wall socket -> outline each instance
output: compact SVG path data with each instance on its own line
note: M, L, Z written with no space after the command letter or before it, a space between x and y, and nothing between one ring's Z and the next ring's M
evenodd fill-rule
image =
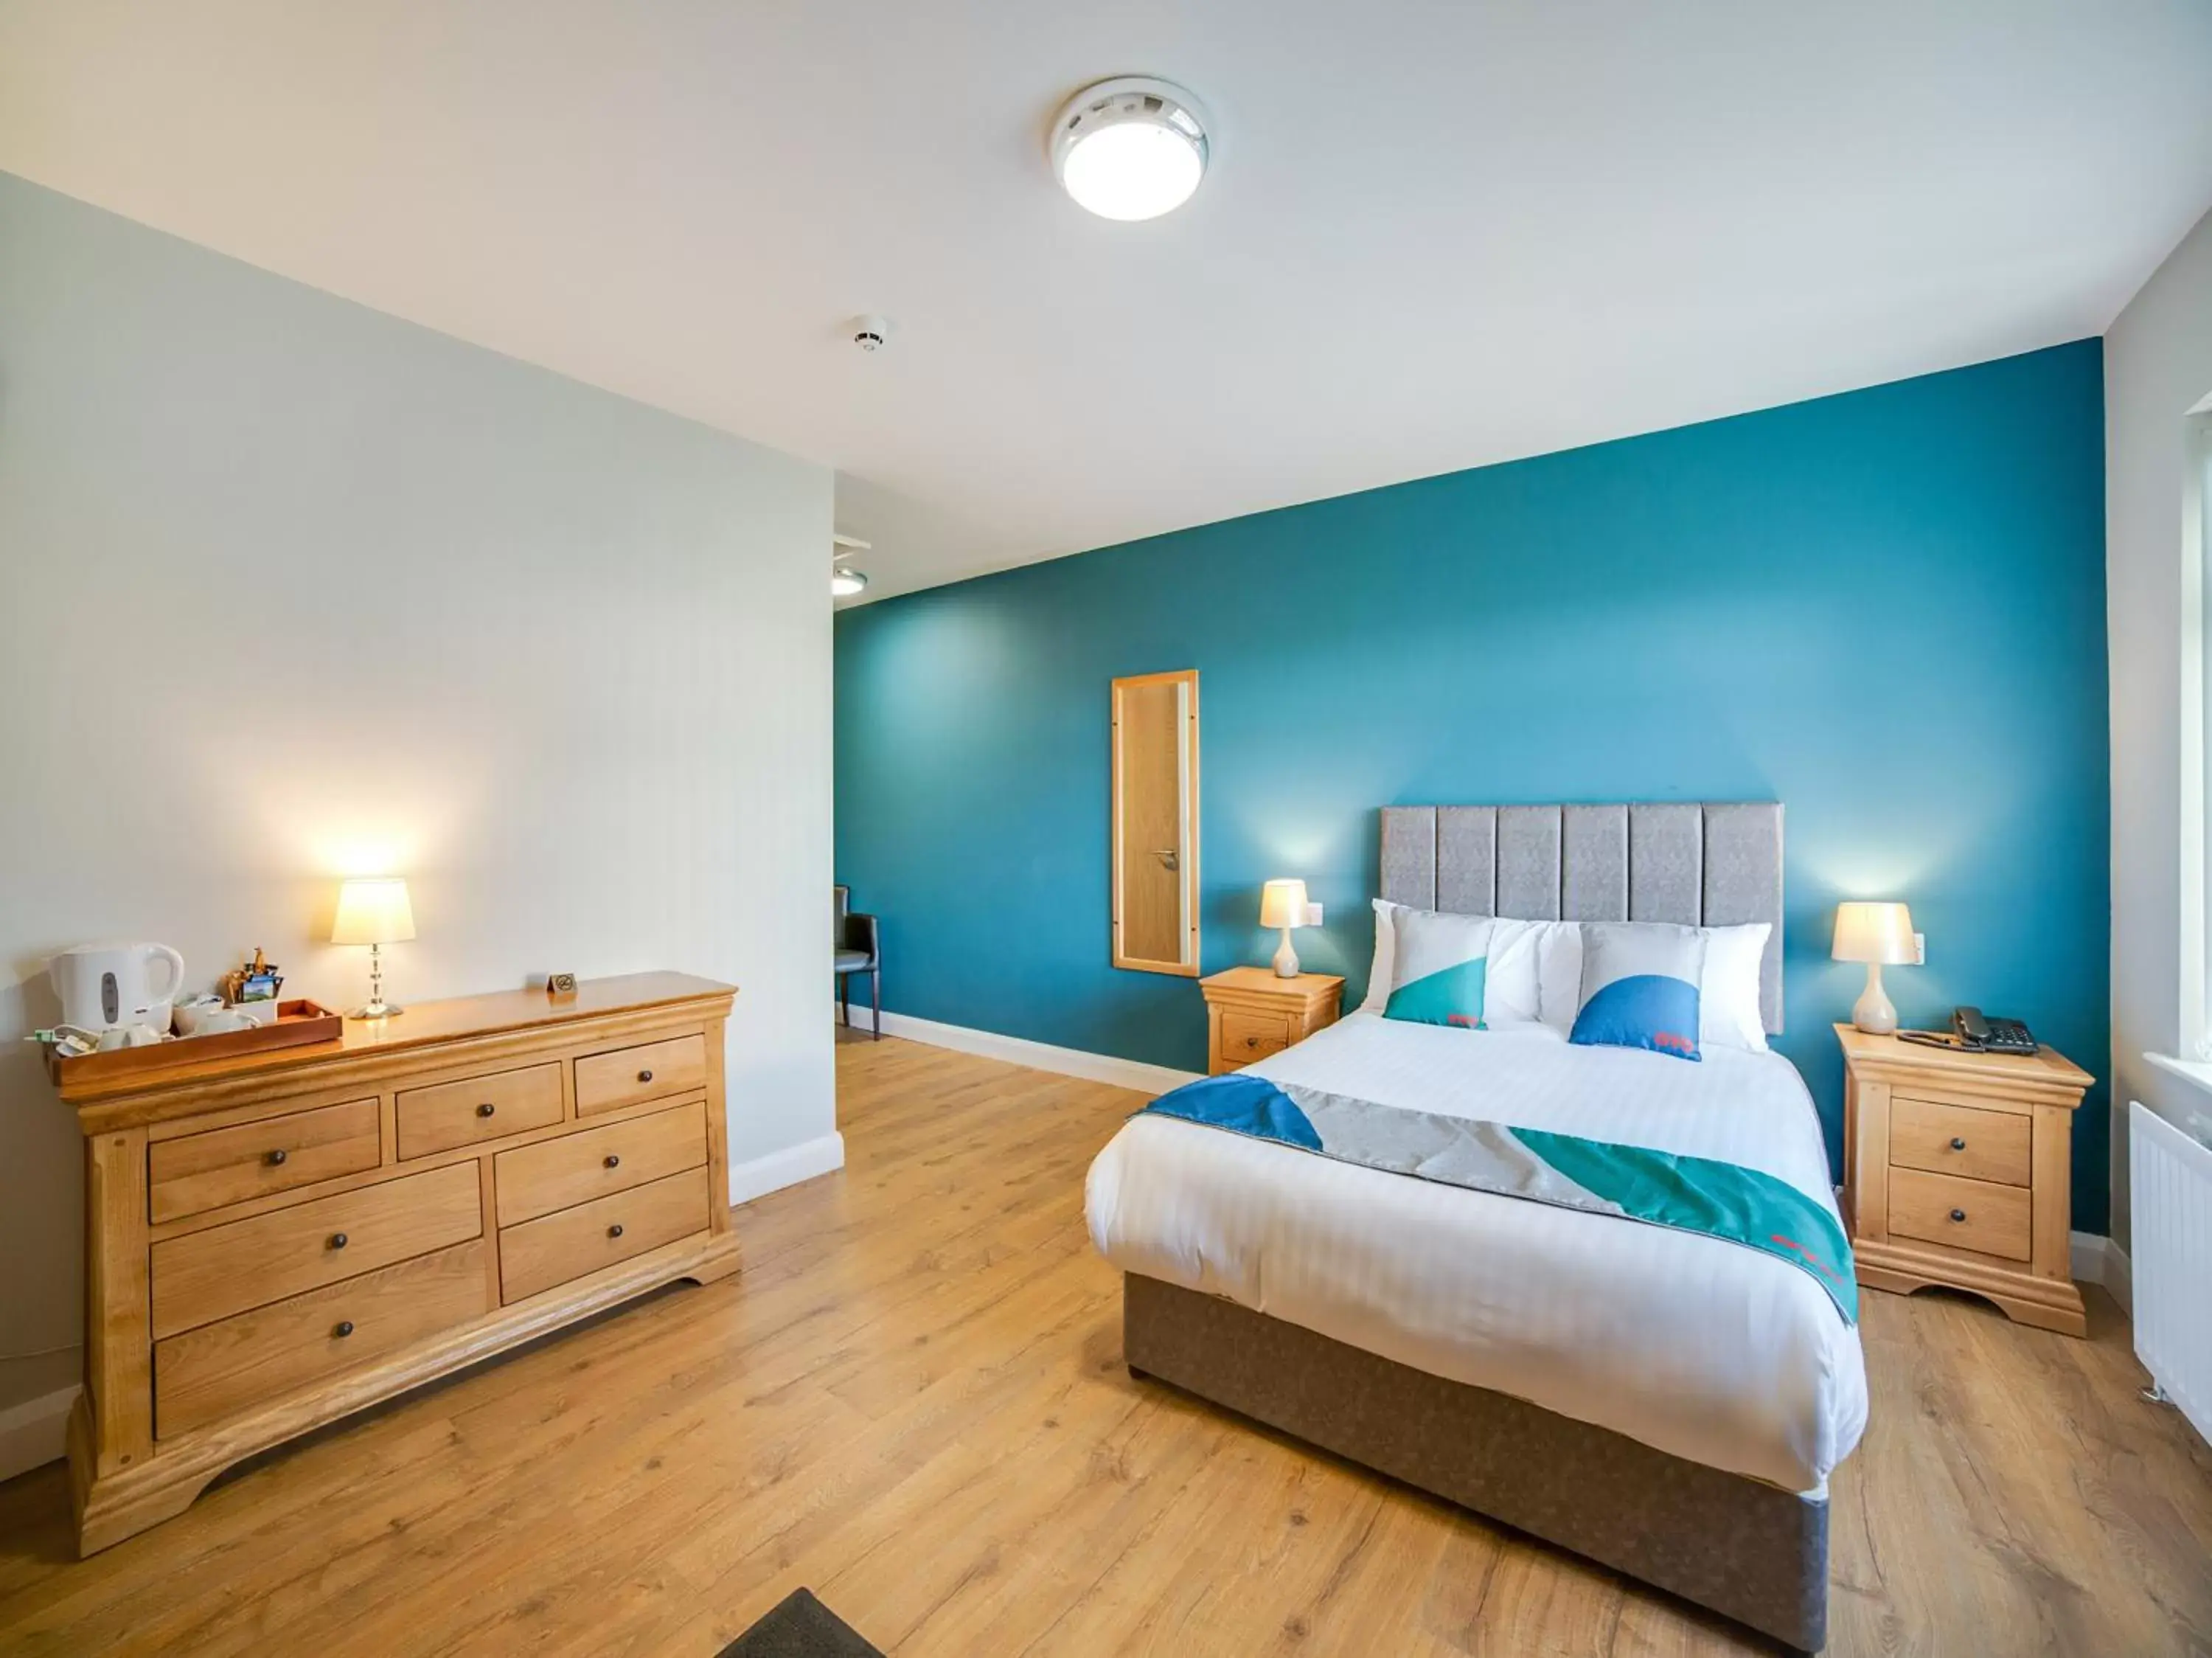
M1916 931L1913 936L1915 955L1914 965L1924 966L1926 961L1925 934Z

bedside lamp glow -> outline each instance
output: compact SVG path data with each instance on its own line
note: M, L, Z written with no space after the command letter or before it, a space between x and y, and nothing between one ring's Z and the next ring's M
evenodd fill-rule
M1860 1031L1874 1033L1891 1033L1897 1028L1897 1012L1882 989L1881 966L1916 963L1918 954L1909 911L1903 902L1844 902L1838 906L1832 954L1834 960L1866 963L1868 969L1866 986L1853 1009L1854 1023Z
M403 879L382 878L348 880L342 887L331 933L331 942L342 945L368 944L371 950L371 995L368 1003L348 1015L357 1018L383 1018L400 1014L404 1009L384 1001L381 989L380 947L383 943L410 941L416 936L408 893Z
M1299 963L1291 940L1291 929L1315 924L1317 919L1307 898L1305 884L1302 880L1284 879L1267 881L1263 888L1260 920L1262 928L1280 929L1283 940L1273 960L1273 971L1279 978L1292 978L1299 973Z

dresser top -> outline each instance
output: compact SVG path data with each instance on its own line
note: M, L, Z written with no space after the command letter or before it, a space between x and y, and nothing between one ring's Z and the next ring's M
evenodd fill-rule
M398 1015L378 1021L346 1019L338 1039L194 1061L189 1058L190 1039L178 1042L179 1063L96 1077L76 1078L57 1085L65 1102L80 1105L235 1076L255 1076L386 1052L395 1053L465 1038L551 1027L611 1014L689 1002L729 1001L736 988L711 979L672 972L650 972L579 981L574 997L555 999L540 989L509 991L410 1005Z
M1848 1059L1856 1066L1921 1070L1993 1082L2028 1084L2081 1091L2094 1084L2094 1077L2045 1045L2035 1055L2013 1055L1949 1049L1900 1041L1896 1035L1864 1033L1848 1023L1838 1022L1834 1027Z
M1285 978L1276 974L1271 967L1237 966L1200 979L1201 991L1209 1001L1249 997L1292 997L1305 1001L1316 1000L1340 988L1345 983L1341 976L1304 972Z

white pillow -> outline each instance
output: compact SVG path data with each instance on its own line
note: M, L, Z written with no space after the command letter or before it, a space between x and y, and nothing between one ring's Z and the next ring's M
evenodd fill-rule
M1698 930L1706 938L1705 964L1700 975L1699 1046L1717 1045L1767 1051L1760 1003L1760 966L1771 924L1747 924ZM1542 1021L1565 1034L1571 1033L1580 1001L1583 944L1579 923L1540 923L1524 924L1543 930L1539 938L1540 1012Z
M1498 920L1492 936L1483 1014L1485 1025L1528 1023L1540 1016L1539 970L1542 960L1541 948L1552 933L1575 931L1570 924ZM1395 915L1418 913L1408 907L1377 899L1371 901L1375 917L1375 945L1368 985L1359 1011L1382 1013L1395 978ZM1565 1010L1562 1033L1571 1026L1579 984L1578 935L1571 983L1565 991Z
M1583 943L1580 923L1570 922L1539 922L1522 923L1536 930L1539 1018L1563 1037L1570 1036L1580 1006L1583 960Z
M1723 1045L1763 1052L1768 1050L1760 1003L1760 971L1764 951L1771 930L1769 923L1703 929L1707 944L1700 981L1699 1045Z
M1375 924L1374 952L1365 996L1358 1011L1382 1013L1392 986L1395 970L1395 929L1393 915L1401 906L1378 898L1372 900Z
M1540 970L1547 923L1504 918L1496 922L1490 943L1489 975L1486 988L1485 1023L1492 1027L1538 1022L1541 1010Z

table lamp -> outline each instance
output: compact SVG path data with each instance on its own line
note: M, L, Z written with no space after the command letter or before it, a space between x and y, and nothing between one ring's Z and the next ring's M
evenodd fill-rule
M1915 964L1919 957L1908 907L1901 902L1850 901L1838 905L1832 954L1834 960L1866 963L1868 970L1866 986L1852 1009L1856 1028L1871 1033L1893 1033L1897 1027L1897 1013L1883 990L1881 973L1882 965Z
M348 1015L357 1019L385 1018L402 1013L402 1008L385 1003L381 991L380 948L382 943L410 941L416 935L405 881L397 878L350 879L342 885L331 933L331 942L343 945L368 944L371 950L371 992L368 1003Z
M1280 929L1283 940L1272 961L1276 976L1285 978L1295 978L1299 973L1299 963L1291 940L1291 929L1314 924L1304 881L1294 879L1269 880L1264 885L1260 918L1262 928Z

